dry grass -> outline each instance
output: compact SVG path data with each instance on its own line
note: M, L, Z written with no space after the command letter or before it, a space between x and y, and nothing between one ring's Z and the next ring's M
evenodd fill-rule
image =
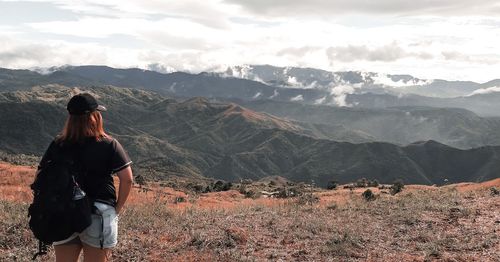
M324 261L500 261L500 198L491 195L488 187L474 186L472 190L459 190L451 186L440 188L417 186L409 186L401 193L394 196L372 189L377 196L376 200L368 202L361 198L362 189L357 191L342 190L314 193L320 198L320 202L297 199L248 199L234 191L197 195L186 195L169 189L155 188L147 193L134 189L133 199L120 220L120 231L119 244L113 253L114 261ZM27 228L26 201L14 201L0 192L0 261L29 261L36 245ZM174 198L180 195L186 198L186 203L174 204ZM45 259L53 261L52 253Z

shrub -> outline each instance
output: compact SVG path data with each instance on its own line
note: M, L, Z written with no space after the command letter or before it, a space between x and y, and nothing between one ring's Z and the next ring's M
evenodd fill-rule
M391 187L390 190L391 195L394 195L402 191L404 187L404 182L403 184L402 180L396 180Z
M143 176L139 174L138 176L137 174L134 178L134 182L140 185L141 186L142 186L146 185L146 181L144 177Z
M239 193L244 195L246 198L250 198L255 199L260 197L261 195L261 193L255 190L249 189L248 190L247 185L243 184L239 186Z
M368 189L362 193L362 197L367 201L371 201L375 200L376 197L375 196L371 190L369 189Z
M254 190L249 190L244 193L246 198L250 198L255 199L260 197L261 195L261 193Z
M343 188L346 189L354 189L356 186L352 184L346 184L348 185L344 185Z
M233 186L234 185L230 182L219 181L221 180L217 181L216 182L209 185L205 188L204 193L213 192L217 192L226 191L230 190Z
M320 199L319 198L319 197L311 193L306 193L301 195L300 195L297 201L298 204L303 205L312 205L318 203Z
M287 198L294 197L298 196L302 194L297 188L289 188L286 187L278 189L278 194L275 196L278 198Z
M379 185L379 184L378 180L374 179L375 180L369 181L368 186L369 187L378 187Z
M490 189L490 193L492 196L496 196L500 195L500 190L496 189L495 187L491 187Z
M338 182L336 181L329 181L327 185L327 189L330 190L335 190L338 186Z
M366 187L368 185L369 181L365 178L360 178L362 179L358 179L355 184L357 188L358 187Z
M245 195L247 191L247 186L243 184L239 186L239 193Z
M389 185L380 184L378 187L378 189L382 190L385 189L389 189L392 187Z
M241 182L241 184L246 185L252 184L253 181L250 179L243 179Z
M175 198L174 202L175 204L180 203L186 202L186 199L184 197L180 196L179 196Z
M363 239L352 234L348 232L337 232L330 240L326 241L325 245L321 253L328 254L332 256L337 257L341 256L347 258L359 258L358 252L364 248ZM347 259L345 260L351 260Z
M193 190L197 193L202 193L204 191L203 186L204 185L201 185L197 184L193 186Z

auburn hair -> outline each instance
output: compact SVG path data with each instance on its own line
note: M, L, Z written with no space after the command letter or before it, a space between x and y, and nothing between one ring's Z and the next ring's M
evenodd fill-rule
M108 136L105 132L103 126L102 114L98 111L94 111L86 114L80 115L69 115L67 119L64 127L61 133L57 138L57 142L71 144L75 144L83 142L86 138L92 138L99 142L103 138Z

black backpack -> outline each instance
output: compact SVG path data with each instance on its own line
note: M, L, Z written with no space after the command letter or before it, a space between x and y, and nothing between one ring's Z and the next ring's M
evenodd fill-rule
M91 223L91 218L92 204L89 198L80 187L77 181L81 180L85 176L85 172L78 155L79 149L74 147L66 148L57 145L57 149L49 160L43 163L37 174L34 183L31 185L34 195L33 203L29 206L28 213L30 218L29 222L29 226L34 235L39 241L39 251L33 258L34 261L38 255L46 254L47 246L56 241L60 241L69 238L73 233L84 231Z

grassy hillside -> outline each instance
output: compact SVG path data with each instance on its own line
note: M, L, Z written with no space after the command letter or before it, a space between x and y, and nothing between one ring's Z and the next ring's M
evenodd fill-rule
M112 255L114 261L357 261L498 261L500 245L498 212L500 196L491 194L491 187L500 187L500 179L480 184L456 184L443 187L417 186L406 185L402 193L392 196L382 189L370 188L376 196L375 200L365 201L361 195L365 189L340 189L329 191L318 191L299 197L286 199L264 198L250 199L235 191L201 194L186 194L167 187L152 185L134 188L119 221L119 242ZM33 180L34 169L0 164L0 177L8 177L0 182L0 261L29 261L38 246L27 226L27 207L32 198L28 185ZM46 259L54 261L54 254L51 248Z

